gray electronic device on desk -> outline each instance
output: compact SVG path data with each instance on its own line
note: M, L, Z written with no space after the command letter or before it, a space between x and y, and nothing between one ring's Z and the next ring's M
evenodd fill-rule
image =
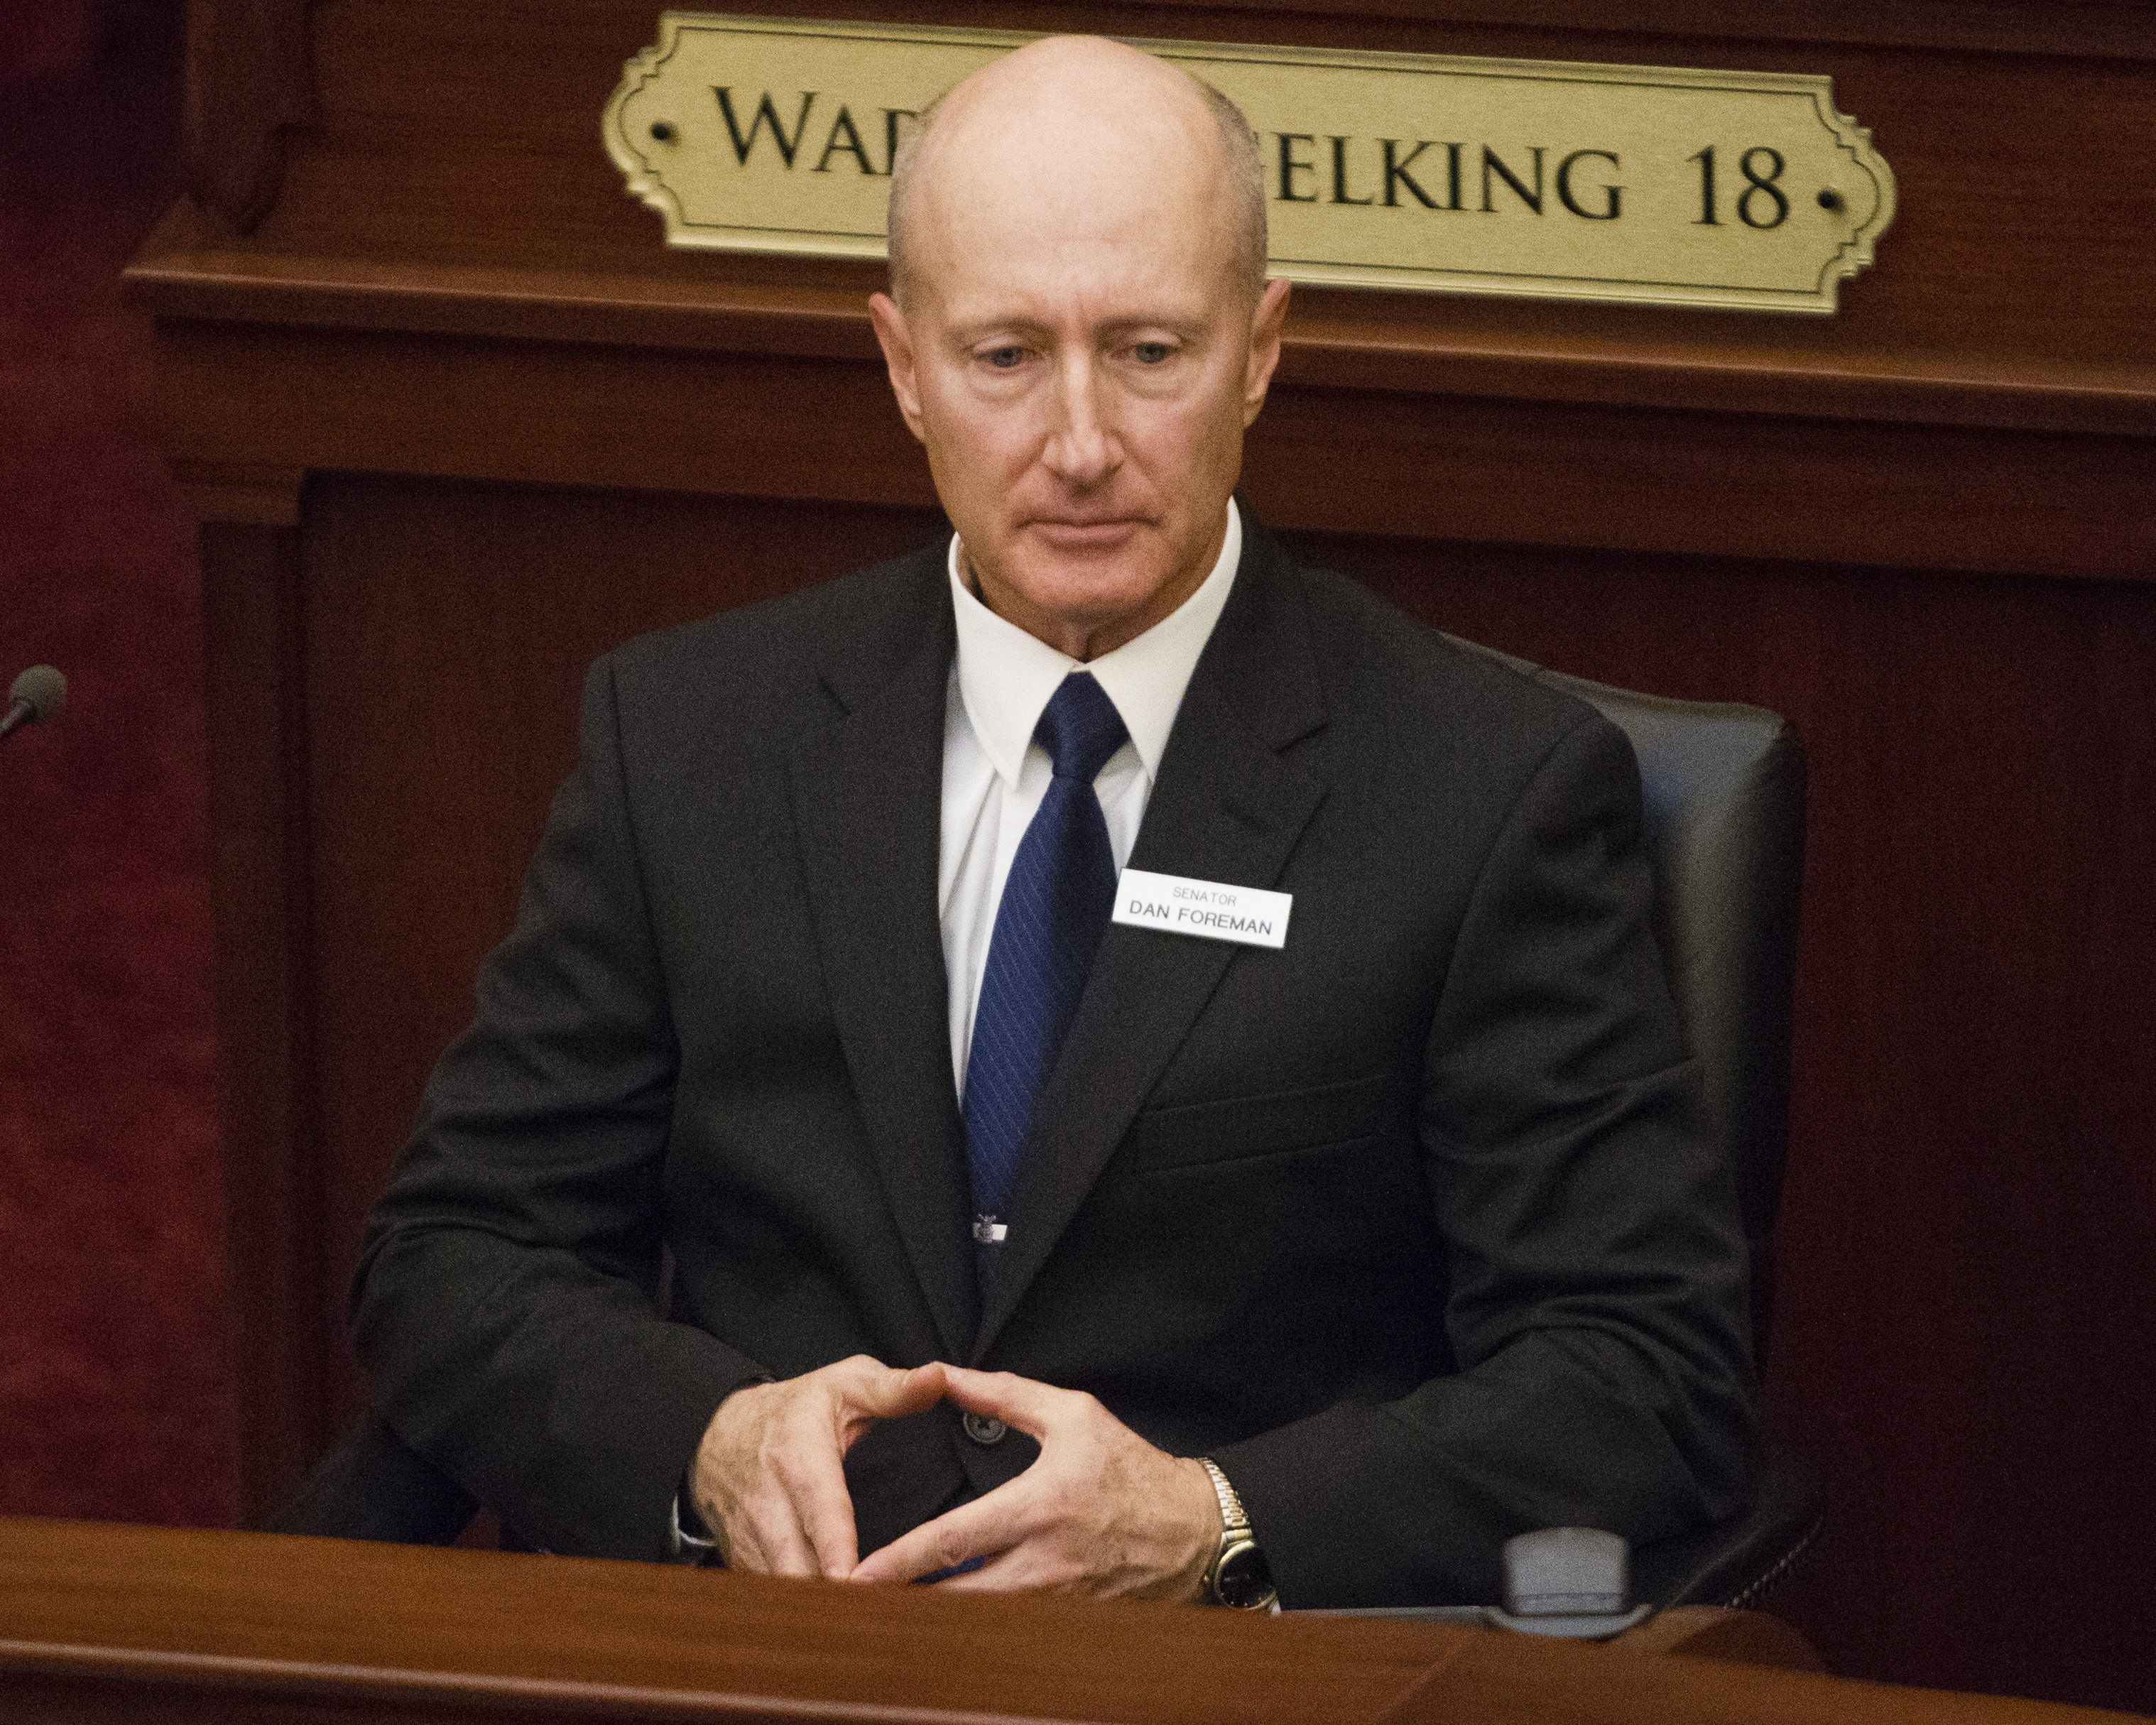
M1546 1637L1596 1640L1609 1639L1639 1625L1653 1614L1651 1605L1629 1606L1629 1545L1621 1537L1597 1529L1554 1527L1516 1536L1503 1546L1505 1605L1496 1606L1403 1607L1311 1612L1307 1615L1368 1616L1470 1626L1493 1626Z

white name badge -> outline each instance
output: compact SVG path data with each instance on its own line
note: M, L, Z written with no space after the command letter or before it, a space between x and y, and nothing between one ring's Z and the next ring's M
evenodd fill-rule
M1123 925L1279 949L1284 946L1293 895L1126 868L1119 879L1111 921Z

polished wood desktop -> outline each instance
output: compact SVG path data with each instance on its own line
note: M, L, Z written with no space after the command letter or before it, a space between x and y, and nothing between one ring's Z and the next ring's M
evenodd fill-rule
M1771 1620L1742 1613L1676 1612L1609 1645L1562 1644L1500 1631L1353 1619L1245 1616L1197 1608L963 1596L921 1588L861 1589L627 1563L223 1532L0 1519L0 1712L15 1721L625 1720L754 1719L917 1725L1075 1720L1214 1725L1291 1719L1301 1725L1571 1721L1581 1725L2055 1725L2120 1717L2046 1704L1856 1684L1798 1668L1803 1645Z

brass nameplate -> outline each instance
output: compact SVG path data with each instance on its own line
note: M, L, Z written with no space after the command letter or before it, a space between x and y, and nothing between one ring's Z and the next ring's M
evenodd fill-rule
M1835 311L1840 281L1867 266L1895 209L1895 178L1862 127L1835 111L1830 78L1148 40L1137 44L1208 80L1240 105L1260 134L1266 172L1272 273L1305 283L1821 313ZM665 13L657 45L629 63L603 119L603 136L631 193L662 213L672 246L881 259L890 162L900 118L1030 36L1005 32Z

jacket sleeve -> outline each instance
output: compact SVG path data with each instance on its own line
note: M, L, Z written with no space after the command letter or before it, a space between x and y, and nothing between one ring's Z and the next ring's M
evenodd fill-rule
M367 1224L351 1308L357 1344L390 1426L539 1548L620 1557L666 1557L673 1495L712 1411L732 1389L766 1375L756 1363L698 1329L661 1318L663 1169L679 1059L660 960L649 926L621 762L613 667L603 658L585 684L579 765L557 797L513 931L480 971L475 1022L444 1056L427 1090L415 1133Z
M1593 1525L1643 1543L1736 1512L1748 1479L1756 1416L1747 1301L1748 1257L1731 1175L1707 1127L1651 929L1652 883L1641 845L1639 773L1624 735L1597 716L1564 735L1525 786L1485 859L1448 968L1424 1051L1419 1137L1449 1264L1445 1325L1460 1368L1389 1403L1346 1404L1214 1452L1245 1502L1288 1606L1497 1600L1502 1541L1538 1526Z

